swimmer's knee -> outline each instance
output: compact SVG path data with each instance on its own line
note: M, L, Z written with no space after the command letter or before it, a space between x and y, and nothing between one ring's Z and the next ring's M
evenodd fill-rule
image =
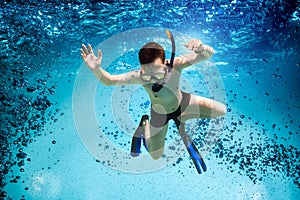
M149 152L151 156L154 160L159 160L157 159L161 158L162 155L164 150L163 149L162 147L161 149L154 151L149 151Z
M146 140L146 145L147 150L153 159L155 160L159 159L162 155L164 150L164 146L162 145L159 146L161 147L156 146L158 145L154 143L153 145L153 142L151 146L150 140Z
M148 137L146 135L146 142L148 151L152 158L155 160L159 159L162 155L164 151L164 146L166 134L168 126L167 125L156 134Z

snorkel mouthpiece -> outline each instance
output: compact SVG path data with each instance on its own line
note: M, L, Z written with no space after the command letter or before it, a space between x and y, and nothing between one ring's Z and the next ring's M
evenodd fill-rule
M171 56L169 67L172 68L173 68L173 64L175 56L175 42L174 38L172 34L169 30L166 30L167 37L171 40L172 47L172 51ZM155 82L152 86L152 91L154 92L158 92L162 89L164 84L166 83L164 82L160 84L156 83Z
M152 86L152 91L155 92L159 92L163 87L163 85L156 83L155 82Z

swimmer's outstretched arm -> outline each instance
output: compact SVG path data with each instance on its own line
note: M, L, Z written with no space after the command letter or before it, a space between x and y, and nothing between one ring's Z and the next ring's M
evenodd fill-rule
M98 56L95 56L95 55L90 44L89 44L87 48L83 43L81 50L80 48L82 58L87 66L90 68L93 73L102 84L107 86L114 85L136 84L139 84L141 81L139 77L140 73L140 71L139 70L133 71L127 73L116 75L112 75L106 71L101 67L102 59L102 54L101 50L98 50Z
M189 54L185 54L175 58L174 63L174 67L179 70L183 69L192 65L200 62L211 57L215 52L213 48L207 45L204 45L201 40L193 39L191 40L184 46L190 50L195 51Z

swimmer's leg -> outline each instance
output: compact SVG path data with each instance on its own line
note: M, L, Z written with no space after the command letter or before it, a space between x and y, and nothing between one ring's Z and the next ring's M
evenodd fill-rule
M199 118L214 118L218 117L223 116L226 114L226 107L224 104L214 100L192 94L188 105L181 115L180 114L181 121L185 122L186 121L190 119Z
M146 145L148 149L148 151L153 159L157 160L158 159L162 156L164 149L165 140L168 129L168 124L165 125L165 126L158 128L155 127L148 123L145 128L145 133Z
M150 154L153 159L158 159L162 156L164 149L165 138L167 133L168 128L168 124L162 127L157 128L153 126L149 123L149 116L147 115L143 115L139 125L133 136L132 140L131 149L131 156L135 157L140 155L140 151L142 141L146 149Z
M185 124L180 122L177 118L175 121L175 122L180 134L183 141L187 149L194 164L196 168L198 173L201 174L201 166L203 170L205 173L207 169L207 168L205 163L201 155L198 151L192 140L186 132L185 129Z

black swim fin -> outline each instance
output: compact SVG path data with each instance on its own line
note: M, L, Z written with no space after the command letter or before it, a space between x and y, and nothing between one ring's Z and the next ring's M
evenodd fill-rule
M136 130L132 138L131 149L131 155L132 157L136 157L139 156L139 155L141 151L140 150L142 141L143 139L143 143L147 151L148 151L147 146L146 148L146 143L144 135L144 131L143 124L144 121L149 119L149 116L147 115L143 115L140 121L139 125Z

